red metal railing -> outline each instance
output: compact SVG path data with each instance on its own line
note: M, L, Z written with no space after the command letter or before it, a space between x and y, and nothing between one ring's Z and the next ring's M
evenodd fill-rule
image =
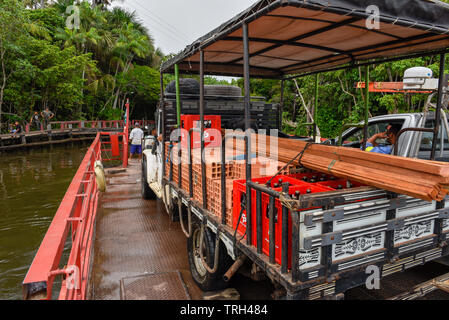
M122 160L123 167L127 167L128 153L129 125L128 121L116 121L112 123L125 125L123 132L98 132L94 141L88 150L65 195L40 246L23 282L23 293L24 299L51 299L56 276L62 276L61 288L57 297L61 300L83 300L87 298L91 255L93 240L93 233L98 201L98 186L95 173L95 161L103 161ZM64 267L60 269L62 255L69 233L71 229L71 250L67 261ZM133 124L137 122L142 126L153 123L153 121L133 120ZM80 123L74 121L61 123L61 131L67 123ZM127 102L126 120L129 116L129 106Z
M51 130L57 130L62 131L72 129L121 129L125 128L125 120L99 120L97 121L53 121L49 122L50 127L51 125ZM139 123L140 126L143 127L150 124L154 124L154 120L132 120L132 124ZM25 132L28 133L32 131L32 127L29 123L25 127ZM43 124L41 124L41 131L47 130L47 128L44 128Z
M125 146L127 143L126 134L123 132L115 133L100 132L101 146L102 155L103 161L122 161L123 167L126 168L125 157L127 160L127 151Z
M100 133L98 133L94 141L88 150L67 191L44 238L23 282L24 299L34 299L38 297L51 300L54 281L56 276L63 275L62 282L59 294L59 299L66 300L84 300L87 294L90 263L93 235L98 199L98 192L95 173L95 162L102 159ZM68 235L71 229L71 250L66 265L60 270L61 258Z

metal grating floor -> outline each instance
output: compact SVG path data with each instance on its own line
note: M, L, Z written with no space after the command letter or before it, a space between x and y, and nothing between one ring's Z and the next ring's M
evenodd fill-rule
M197 300L202 299L202 292L196 285L191 276L188 263L186 238L182 232L179 223L170 222L168 215L162 202L154 200L142 200L140 193L140 161L132 159L126 172L122 172L106 176L107 182L107 191L101 195L97 216L92 267L92 273L90 277L90 299L101 300L119 300L122 296L122 282L126 299L139 299L144 296L151 298L151 292L142 292L141 288L149 288L151 278L147 275L175 272L180 274L191 298ZM130 283L134 276L137 283Z
M135 277L125 278L121 280L121 300L188 300L190 297L185 284L180 273L181 272L167 272L165 273L158 273L139 276Z

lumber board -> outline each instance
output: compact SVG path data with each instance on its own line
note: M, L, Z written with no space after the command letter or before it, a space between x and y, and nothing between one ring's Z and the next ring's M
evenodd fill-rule
M304 141L285 138L277 138L277 140L269 140L270 136L251 134L251 152L284 162L289 162L305 149L301 159L301 164L306 168L334 175L341 178L354 180L363 184L429 201L435 200L442 201L449 192L449 164L444 162L431 161L367 152L358 149L317 144L309 144ZM244 153L244 144L236 140L235 148ZM271 151L270 142L278 145Z

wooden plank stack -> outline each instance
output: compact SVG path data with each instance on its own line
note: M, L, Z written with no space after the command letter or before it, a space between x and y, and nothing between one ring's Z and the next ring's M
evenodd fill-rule
M265 155L283 162L288 162L305 149L300 163L306 168L330 174L342 178L354 180L363 184L429 201L436 200L441 202L449 192L449 164L442 162L414 159L382 154L366 152L358 149L317 144L308 145L304 141L292 139L278 138L278 149L270 154L269 137L253 134L252 138L254 142L261 138L266 144L252 143L252 152ZM244 152L243 144L237 142L236 149Z

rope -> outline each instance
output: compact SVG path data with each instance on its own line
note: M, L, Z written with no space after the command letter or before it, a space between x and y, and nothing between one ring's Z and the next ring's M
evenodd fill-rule
M312 145L316 143L310 142L308 142L302 151L299 153L282 168L267 182L267 185L271 185L272 180L277 176L283 171L292 163L299 157L298 162L298 164L302 166L302 165L301 161L305 151Z
M298 210L298 200L292 199L288 197L283 193L280 193L279 200L283 206L284 206L289 209L289 211L293 212Z

